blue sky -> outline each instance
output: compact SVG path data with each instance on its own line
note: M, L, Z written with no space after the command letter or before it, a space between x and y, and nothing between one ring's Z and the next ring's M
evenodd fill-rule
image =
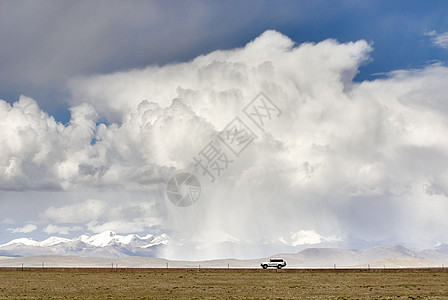
M299 44L305 42L318 42L330 38L345 42L364 39L375 47L369 63L361 67L356 81L375 78L376 74L398 69L420 68L435 60L445 62L448 57L446 49L432 46L426 33L434 30L440 33L448 30L448 7L445 1L226 1L219 2L201 1L129 1L125 4L118 1L107 3L103 1L71 3L67 1L54 2L48 1L1 1L0 45L0 98L12 103L22 94L32 97L40 103L42 108L59 120L65 123L69 120L69 97L66 86L67 81L74 77L102 73L109 73L123 70L190 60L197 56L219 49L230 49L242 46L266 30L274 29L286 35Z
M0 229L0 244L21 236L43 239L51 235L70 237L110 230L120 233L167 233L175 240L184 240L190 236L230 235L241 241L269 239L306 244L306 240L292 241L304 232L321 241L340 241L347 247L357 247L356 241L381 244L387 241L421 249L448 242L448 222L443 214L448 208L447 80L448 76L448 4L443 1L16 1L0 1ZM193 208L180 211L164 199L165 184L176 172L191 167L192 157L260 92L267 94L283 112L269 133L259 134L253 145L216 184L203 187L201 199ZM280 207L282 216L268 214L272 206ZM236 207L232 220L220 212ZM261 223L258 212L266 213Z

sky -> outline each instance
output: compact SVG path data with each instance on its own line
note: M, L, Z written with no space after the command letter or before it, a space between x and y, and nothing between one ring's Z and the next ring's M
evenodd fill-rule
M6 1L0 0L0 244L21 236L41 240L54 234L68 238L110 230L123 234L168 233L176 243L187 240L200 247L212 240L231 238L238 243L287 240L293 243L312 244L321 241L338 241L347 247L356 247L356 241L399 244L421 249L448 243L448 167L448 104L448 67L448 4L444 1L65 1ZM192 205L181 207L174 205L167 194L167 182L181 172L194 174L201 187L201 193ZM219 148L218 158L222 168L201 169L197 162L211 145ZM249 132L239 140L237 151L228 146L228 128ZM253 112L254 106L264 112L265 119Z

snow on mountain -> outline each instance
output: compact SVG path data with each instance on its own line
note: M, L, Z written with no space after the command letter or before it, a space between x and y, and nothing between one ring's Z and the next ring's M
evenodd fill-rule
M119 235L118 235L112 231L108 230L101 233L94 235L90 237L84 236L80 236L82 237L80 240L88 244L98 247L103 247L107 246L112 243L117 242L122 238L124 237Z
M154 235L150 234L140 236L136 234L121 235L109 230L91 236L85 235L70 239L53 236L41 241L24 238L16 239L0 246L0 256L11 256L58 255L67 256L115 258L135 256L146 257L161 257L180 260L210 260L220 258L256 259L274 254L287 259L289 267L332 267L336 265L340 267L376 265L380 262L392 262L396 265L401 265L405 262L411 265L424 265L426 260L435 264L448 264L448 253L446 245L440 245L436 248L419 251L411 250L402 246L378 246L361 250L347 250L336 247L315 232L300 231L295 234L288 235L282 239L261 242L240 240L223 231L212 230L202 231L182 240L171 240L167 234ZM316 248L308 248L311 243ZM250 257L246 254L250 252Z
M64 238L52 236L43 241L39 243L39 246L51 246L56 245L61 243L65 243L71 241L71 240Z
M301 245L312 245L322 243L328 241L339 241L339 239L335 237L324 237L312 230L301 230L297 232L293 232L286 236L280 237L278 240L282 243L289 246L294 247Z
M155 245L162 244L166 244L169 239L168 235L163 234L156 236L149 234L143 237L135 234L129 234L125 236L116 234L116 233L110 230L108 230L101 233L92 236L82 235L74 240L83 242L90 245L97 247L103 247L115 245L131 245L137 247L147 248Z
M168 235L164 234L162 234L159 236L154 237L150 243L143 246L140 247L142 248L148 248L159 245L165 245L167 244L169 239ZM146 240L150 238L153 237L152 235L148 235L141 239Z
M91 237L86 235L82 235L77 238L73 239L73 241L78 241L82 242L87 243L87 240Z
M40 243L36 241L31 239L25 238L19 238L17 239L11 240L11 241L5 244L1 245L0 244L0 248L6 246L17 244L20 244L28 246L38 246L39 244Z
M70 241L69 239L52 236L45 240L40 242L31 239L25 238L23 238L15 239L5 244L1 245L0 244L0 248L3 247L11 245L15 245L36 246L42 246L42 247L55 245L60 243L64 243Z
M143 237L134 234L124 235L119 235L112 231L108 230L91 236L83 235L73 239L69 239L53 236L41 242L25 238L16 239L0 246L0 255L12 256L19 255L25 256L32 255L42 255L46 254L57 255L74 255L87 256L110 257L123 257L136 255L143 256L154 256L159 247L167 244L169 240L169 236L165 234L157 235L148 234Z

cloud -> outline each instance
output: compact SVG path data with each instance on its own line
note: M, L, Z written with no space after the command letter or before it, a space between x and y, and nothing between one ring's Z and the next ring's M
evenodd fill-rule
M66 235L70 234L70 232L75 231L79 231L83 228L79 226L70 227L64 226L59 226L52 224L48 224L42 231L48 234L55 234Z
M169 168L145 162L145 158L139 150L141 141L135 141L131 135L126 135L135 128L128 126L107 128L102 124L96 126L97 114L91 105L84 103L71 108L72 117L69 125L65 126L57 122L41 110L33 99L23 96L11 106L5 101L0 100L0 113L2 117L0 124L0 131L9 133L0 137L3 146L0 155L0 187L4 190L70 190L78 186L124 184L123 179L128 180L138 185L147 185L158 181L157 174L163 175ZM102 141L92 146L92 140ZM123 139L119 141L121 134Z
M191 3L173 3L158 1L124 3L120 1L87 3L83 1L68 4L64 1L56 3L42 1L31 4L13 1L2 3L0 14L0 87L3 97L24 93L35 96L46 111L59 112L66 109L66 104L60 95L65 92L62 87L69 78L83 74L105 73L125 69L142 67L151 64L163 64L190 59L202 53L214 50L223 45L235 46L238 40L245 40L263 30L265 19L262 10L254 10L252 2L212 3L202 1ZM273 8L269 10L271 15L275 12L278 18L271 16L272 20L297 22L297 14L288 17L284 12L288 9L265 3ZM222 14L233 21L222 27ZM16 20L27 20L26 25ZM46 38L42 40L41 35L45 34ZM7 97L9 102L15 100ZM214 28L213 33L208 28ZM47 23L51 18L52 24Z
M103 196L104 200L94 199L89 199L82 201L78 201L74 204L58 206L52 206L46 209L40 216L43 221L48 221L56 223L48 225L43 231L47 233L56 233L67 234L71 231L78 231L84 228L88 231L98 233L107 230L112 230L118 233L130 233L143 232L161 224L160 216L161 212L148 199L147 193L143 197L136 194L124 194L129 200L125 201L120 196L116 199L112 196ZM57 224L72 224L71 227L55 225Z
M9 133L0 137L4 148L0 152L0 185L2 189L21 190L106 191L111 193L91 200L81 199L48 207L40 216L56 226L84 226L93 233L112 228L122 233L158 227L180 241L197 232L225 232L239 240L276 240L290 232L299 232L295 239L314 241L326 236L336 240L355 237L370 240L394 239L416 244L446 239L447 220L440 212L448 210L447 121L448 107L446 103L448 68L436 63L420 70L399 70L389 73L386 78L358 83L352 81L361 65L368 60L372 47L365 41L342 43L333 40L297 45L289 38L275 31L268 31L243 47L230 50L212 52L188 62L93 76L79 77L71 81L71 122L64 126L43 112L32 99L24 97L12 105L0 102L0 130ZM166 183L176 171L192 168L193 158L211 141L218 142L217 135L237 115L254 131L257 138L240 156L231 156L232 161L214 182L198 173L202 188L200 199L192 208L177 208L164 198ZM283 112L262 131L241 111L261 91ZM122 190L120 197L110 194Z
M91 232L96 233L100 233L109 230L120 233L129 233L144 232L148 227L148 220L144 219L134 220L135 221L127 220L118 220L101 223L94 221L87 224L87 229Z
M15 224L15 221L13 219L9 218L5 218L3 221L3 224Z
M37 188L50 189L57 188L58 183L56 177L56 171L54 166L61 157L61 153L57 151L59 145L62 141L59 134L63 127L62 125L56 123L53 118L42 112L35 101L26 97L22 97L12 105L0 100L0 113L2 117L0 123L0 128L2 132L7 133L0 137L2 144L2 149L0 153L0 166L1 170L0 183L2 189L9 190L19 190L23 188Z
M37 228L37 226L33 224L28 224L22 227L12 228L8 228L7 230L13 233L30 233L36 230Z
M431 40L434 45L439 47L447 49L448 47L448 32L438 33L435 31L431 31L427 33L426 34L426 35L431 37Z
M80 100L92 103L99 113L111 121L123 122L143 99L157 102L163 107L168 107L173 99L178 98L193 108L194 112L217 125L222 125L237 112L239 105L253 97L262 90L279 93L281 88L287 88L284 92L290 92L296 89L294 85L299 83L309 89L317 89L321 83L338 85L350 82L352 77L356 74L358 64L366 60L371 49L364 40L355 43L339 44L333 40L328 40L318 44L304 44L296 48L290 39L274 31L267 31L243 48L226 51L217 51L198 57L191 62L159 67L152 67L107 75L77 78L71 81L72 101L76 103ZM303 70L292 75L293 70ZM333 55L328 51L334 51ZM308 72L311 67L312 72Z
M309 245L321 243L321 242L326 241L337 240L336 238L332 237L323 237L314 231L312 230L301 230L297 232L290 233L289 236L284 237L280 237L279 240L280 242L293 246L308 244Z
M88 200L71 205L62 206L58 207L48 207L42 215L43 218L59 223L82 223L89 222L98 218L102 215L107 208L107 204L103 201L92 199L88 199Z

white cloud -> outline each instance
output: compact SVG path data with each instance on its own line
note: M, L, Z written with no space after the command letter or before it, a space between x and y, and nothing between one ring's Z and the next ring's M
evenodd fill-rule
M81 202L75 204L57 207L48 207L42 215L43 218L59 223L82 223L89 222L98 218L103 214L104 214L107 208L107 203L103 201L94 199L88 199L88 200Z
M118 233L131 233L144 232L148 229L149 225L155 225L149 221L152 220L144 219L139 219L137 220L119 220L109 221L102 223L95 221L91 222L87 224L87 229L91 232L95 233L99 233L103 232L107 230L111 230Z
M42 231L48 234L55 234L66 235L70 234L70 232L75 231L79 231L83 228L79 226L68 227L66 226L59 226L52 224L48 224Z
M135 194L125 194L129 199L127 202L122 199L116 199L112 196L103 196L106 200L92 199L77 202L73 204L47 208L40 216L44 221L50 221L56 224L49 224L43 231L47 233L56 233L67 234L71 231L77 231L83 229L78 225L82 224L85 229L91 232L96 233L102 232L106 230L112 230L118 233L130 233L143 232L154 226L160 226L161 223L160 216L155 213L161 213L148 199L148 195L139 196ZM73 224L73 226L61 226L57 224Z
M9 218L5 218L3 221L3 224L15 224L15 221L13 219Z
M126 122L139 103L144 99L157 102L163 107L169 106L174 98L180 98L185 104L190 105L197 114L216 125L223 125L234 116L244 102L249 100L262 90L273 96L287 96L286 102L291 101L293 96L297 96L297 87L306 88L303 92L314 90L324 92L321 88L324 83L328 89L332 84L335 88L351 81L352 76L356 75L358 65L367 58L371 48L364 40L355 43L339 44L333 40L324 41L318 44L305 44L294 48L294 41L274 31L267 31L243 48L226 51L217 51L198 57L191 62L159 67L152 67L107 75L78 78L70 83L73 102L86 101L93 104L99 112L110 120L121 122Z
M389 73L387 78L357 83L352 80L361 64L369 58L370 46L364 41L341 44L333 40L299 45L277 32L268 31L242 48L203 55L189 62L76 79L70 83L73 103L71 124L63 126L41 111L33 100L23 97L12 106L0 101L0 131L9 133L0 137L3 147L0 151L0 185L2 189L44 189L125 191L128 195L118 199L106 195L99 200L80 200L49 207L42 214L42 218L56 224L86 224L91 232L114 229L120 232L142 230L158 225L178 239L200 231L225 232L240 240L275 239L305 227L322 236L353 236L371 240L381 240L393 236L404 240L446 237L446 219L439 212L448 210L448 157L447 86L448 68L435 64L420 70L401 70ZM163 196L165 184L173 173L189 166L193 157L260 92L266 93L283 112L264 132L256 131L258 138L210 185L207 177L200 177L203 188L200 200L193 208L180 209L171 205ZM114 121L109 124L96 124L98 116ZM144 193L136 199L131 194L137 191Z
M448 47L448 32L438 33L435 31L431 31L427 33L426 34L426 35L431 37L431 40L435 46L436 46L447 49Z
M28 224L22 227L12 228L8 228L7 230L13 233L30 233L36 230L37 228L37 226L33 224Z
M229 51L219 51L199 57L191 62L157 68L153 67L110 75L79 79L71 84L74 99L84 99L71 109L71 123L64 127L42 111L32 99L23 96L12 107L4 101L0 101L0 129L10 134L1 137L4 148L0 155L0 186L4 189L16 190L39 189L60 189L69 190L87 186L114 186L121 185L132 189L156 186L167 181L174 167L178 169L185 167L197 149L234 117L245 103L262 90L285 106L294 105L298 85L305 87L299 92L318 97L325 97L323 86L339 89L350 83L350 78L355 75L359 63L365 59L370 48L364 41L340 45L334 41L325 41L316 45L306 44L296 48L290 39L273 31L269 31L243 48ZM108 126L102 124L96 125L98 113L111 119L118 119L119 123ZM310 69L314 72L299 72L292 76L291 69ZM142 101L145 97L157 102ZM194 147L185 145L199 145Z
M56 123L53 118L41 111L36 102L29 98L22 96L19 100L11 106L4 101L0 101L0 130L5 133L0 138L2 146L0 153L0 186L4 189L18 190L25 189L53 189L58 187L58 179L55 173L55 166L63 157L60 151L63 141L59 133L64 129L62 125Z
M117 1L109 8L109 13L104 14L104 5L110 5L102 1L91 3L78 2L67 5L63 3L43 3L27 4L15 1L4 2L0 11L0 52L2 56L0 63L0 90L4 91L3 97L11 97L20 91L38 98L41 105L45 110L61 112L67 105L60 95L66 80L81 74L95 74L144 66L149 63L156 64L185 60L225 44L234 44L236 40L243 40L253 35L254 29L264 27L265 18L263 10L253 9L253 3L244 1L236 3L216 2L172 3L164 1L139 1L130 3ZM270 12L272 18L283 24L287 18L288 22L297 23L299 19L296 14L290 16L284 15L285 7L279 7L274 4L264 3L272 8ZM232 22L222 27L220 16L224 13L232 14ZM26 24L16 22L20 19L27 20ZM131 18L134 22L122 22ZM46 39L40 38L44 31ZM47 20L52 20L52 25L48 24ZM100 51L92 51L92 49L103 49ZM219 30L210 31L211 27ZM117 42L117 35L122 38Z

